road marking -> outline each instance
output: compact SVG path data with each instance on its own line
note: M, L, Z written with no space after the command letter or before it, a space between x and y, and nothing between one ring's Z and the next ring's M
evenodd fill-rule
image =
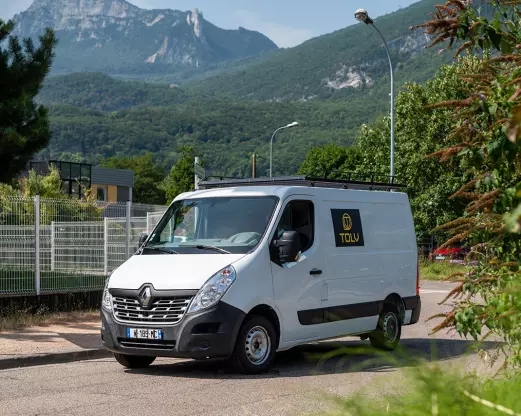
M443 294L447 294L451 291L443 290L420 290L420 294L437 294L435 293Z

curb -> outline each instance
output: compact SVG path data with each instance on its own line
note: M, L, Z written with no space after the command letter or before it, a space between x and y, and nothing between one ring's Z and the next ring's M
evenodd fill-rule
M48 354L37 356L19 357L21 358L0 359L0 370L37 366L43 365L67 363L71 362L92 360L112 357L114 355L111 352L103 348L98 349L94 349L79 351L62 353Z

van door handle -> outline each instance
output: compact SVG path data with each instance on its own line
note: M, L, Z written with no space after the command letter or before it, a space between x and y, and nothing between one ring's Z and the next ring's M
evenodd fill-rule
M310 271L310 274L315 276L317 275L321 275L323 273L322 270L314 269Z

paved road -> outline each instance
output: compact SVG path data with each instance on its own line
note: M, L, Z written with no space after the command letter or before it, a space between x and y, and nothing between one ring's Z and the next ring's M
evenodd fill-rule
M368 343L353 338L339 341L311 344L278 355L276 364L270 373L259 376L242 376L234 374L222 363L160 359L149 369L136 371L126 370L110 359L0 371L0 415L51 415L55 416L88 415L144 415L222 416L245 415L294 415L319 412L332 406L328 395L347 395L379 384L392 391L393 384L385 379L396 377L401 365L382 359L375 361L369 352L354 355L360 347L367 347ZM405 328L402 345L407 348L408 354L431 359L432 345L436 344L436 360L451 363L455 360L479 367L479 359L475 356L462 358L472 343L460 339L455 335L438 335L435 341L427 335L432 323L425 323L426 318L447 308L436 305L453 286L441 283L425 283L422 288L423 314L419 324ZM320 358L343 347L349 354L323 361ZM395 353L391 356L397 358L399 354Z

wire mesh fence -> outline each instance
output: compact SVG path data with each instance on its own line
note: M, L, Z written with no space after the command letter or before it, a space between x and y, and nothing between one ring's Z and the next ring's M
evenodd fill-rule
M167 207L162 206L126 203L97 203L66 199L49 199L13 197L0 197L0 296L23 295L97 290L103 287L106 277L136 252L141 233L150 233Z

